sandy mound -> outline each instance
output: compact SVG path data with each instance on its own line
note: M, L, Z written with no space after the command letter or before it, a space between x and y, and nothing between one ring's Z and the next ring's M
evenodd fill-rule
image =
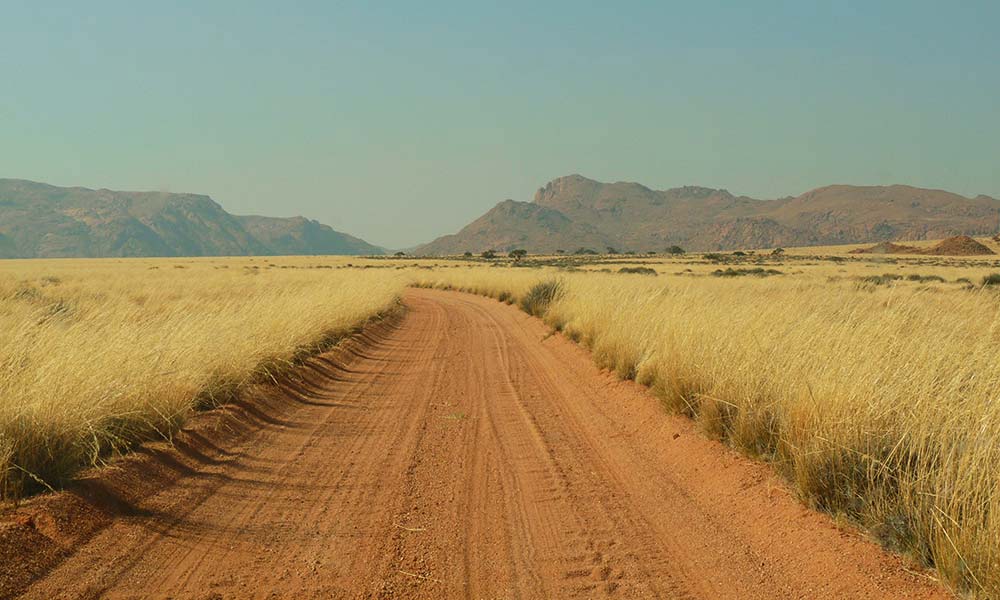
M996 254L990 248L968 236L961 235L948 238L929 248L923 249L890 242L883 242L868 248L860 248L848 252L851 254L915 254L941 256L967 256L990 255Z
M968 236L957 236L946 239L929 249L922 251L921 254L944 256L963 256L994 255L995 253L988 247Z

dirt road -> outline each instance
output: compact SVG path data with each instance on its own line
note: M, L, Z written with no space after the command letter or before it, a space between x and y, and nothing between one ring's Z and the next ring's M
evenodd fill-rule
M331 597L506 598L946 598L944 591L856 534L839 530L825 517L805 510L767 470L698 435L686 420L667 416L642 388L598 371L583 350L548 330L537 320L492 300L456 293L415 290L406 293L407 315L377 342L314 360L300 377L282 384L283 412L258 415L259 426L234 440L199 445L197 460L172 484L129 507L28 587L25 597L320 598Z

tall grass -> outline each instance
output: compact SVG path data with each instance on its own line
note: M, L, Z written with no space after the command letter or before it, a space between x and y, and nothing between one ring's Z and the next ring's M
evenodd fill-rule
M991 289L929 288L913 284L877 288L789 277L720 279L711 277L654 279L638 276L568 273L561 276L563 291L542 314L549 324L589 347L599 365L651 387L670 410L690 416L709 434L775 465L813 506L851 518L888 545L936 566L953 586L1000 598L1000 295ZM507 290L518 301L553 272L482 269L441 274L418 282L423 285L464 289L497 296Z
M421 263L414 268L371 262L386 269L285 269L263 261L230 259L211 261L36 261L3 263L0 273L0 490L7 497L59 483L76 470L146 437L169 436L192 410L260 378L392 304L404 284L464 290L515 303L589 348L598 364L650 387L669 409L695 419L706 433L773 464L813 506L851 518L890 546L935 565L954 586L1000 598L1000 306L996 287L954 284L955 276L981 277L969 266L919 265L920 274L940 275L948 281L895 277L884 285L864 285L864 276L886 269L884 263L785 267L782 277L711 277L712 265L686 262L655 265L661 276ZM282 266L308 267L308 259L289 259Z
M38 489L58 486L81 467L101 462L106 456L145 438L169 436L193 409L216 402L237 389L289 364L292 360L332 339L393 304L404 283L398 276L355 270L296 270L269 268L262 262L190 262L148 261L33 261L4 263L0 272L0 497L10 499Z

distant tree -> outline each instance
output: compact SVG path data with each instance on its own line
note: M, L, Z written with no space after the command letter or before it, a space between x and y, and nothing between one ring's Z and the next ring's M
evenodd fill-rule
M467 258L471 258L473 255L470 251L466 251L465 253L464 251L463 257Z
M511 250L508 256L516 261L520 261L522 259L527 255L527 251L523 249L515 249Z
M739 250L734 252L733 251L733 255L742 257L748 255L744 252Z
M580 255L595 255L598 253L594 250L589 248L579 247L573 254Z
M631 256L636 254L636 252L632 250L627 250L629 251L625 251L625 254Z
M647 255L655 255L656 253L656 251L652 250L646 252Z
M606 249L606 253L612 255L617 254L619 253L617 249L611 246L607 246Z
M406 256L406 253L401 251L398 251L394 253L395 258L396 257L402 257Z
M491 249L483 252L482 251L481 257L485 259L492 259L496 257L496 253Z
M786 252L785 251L782 247L778 247L773 250L772 249L771 255L777 256L782 255Z
M554 253L559 254L565 254L565 250L562 249L558 249L554 251L556 252Z
M685 250L679 246L673 245L668 248L667 251L668 254L676 255L680 255L685 254Z

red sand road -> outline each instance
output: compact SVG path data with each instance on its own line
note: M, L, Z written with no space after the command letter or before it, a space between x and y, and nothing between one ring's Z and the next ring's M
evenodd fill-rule
M280 387L284 400L280 413L263 415L252 430L201 445L195 465L68 549L54 567L42 569L24 592L26 597L177 598L592 598L948 598L940 586L855 533L838 529L828 518L805 509L770 471L698 435L689 421L665 415L655 399L639 386L599 372L583 349L548 331L540 321L490 299L450 292L413 290L406 293L407 315L378 342L318 358Z

